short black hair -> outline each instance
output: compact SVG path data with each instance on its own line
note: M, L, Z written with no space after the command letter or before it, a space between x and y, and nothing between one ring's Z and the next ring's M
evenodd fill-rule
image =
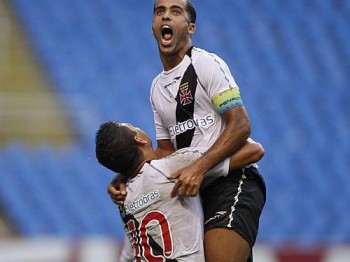
M136 136L136 132L125 126L113 121L108 121L108 122L101 124L96 134L95 143L96 144L95 151L98 162L107 168L117 173L119 173L127 177L136 169L142 157L142 153L134 141L134 137Z
M185 1L187 2L187 12L189 13L190 17L190 22L195 24L196 22L197 15L196 10L193 4L190 0Z
M186 0L187 6L186 5L186 10L188 13L190 18L190 22L195 24L196 22L197 15L196 10L192 2L190 1L192 0ZM153 13L155 13L156 2L155 0L154 6Z

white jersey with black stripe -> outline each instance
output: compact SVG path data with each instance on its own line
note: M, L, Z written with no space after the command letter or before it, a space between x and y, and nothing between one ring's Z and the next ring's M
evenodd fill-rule
M151 94L151 104L153 109L157 140L170 139L177 150L178 149L187 146L203 146L207 147L212 145L223 131L225 124L220 115L217 111L212 101L215 96L229 89L238 87L226 63L216 55L195 47L193 47L180 64L169 71L164 71L155 78L152 83ZM182 120L178 118L178 114L183 114L185 118ZM187 72L190 65L194 68L191 72ZM189 141L183 145L181 142L184 139ZM187 118L186 114L191 114ZM184 135L187 131L188 135Z
M127 190L128 194L124 203L124 208L121 209L121 215L125 225L125 230L131 245L133 245L133 251L134 255L129 254L131 257L136 255L141 261L150 261L157 256L178 261L205 261L204 257L203 238L203 214L201 202L199 196L188 198L171 198L170 193L174 185L174 181L168 180L167 176L178 169L186 166L192 163L202 155L207 148L188 148L177 151L168 157L158 160L154 160L150 163L146 163L141 170L139 175L127 182ZM228 174L229 163L227 159L206 175L213 176L224 173ZM128 252L123 252L123 260L128 261L126 253ZM134 261L139 261L135 256Z

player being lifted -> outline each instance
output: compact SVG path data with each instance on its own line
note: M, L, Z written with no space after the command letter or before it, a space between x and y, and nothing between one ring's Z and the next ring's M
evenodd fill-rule
M151 140L145 132L126 123L109 122L101 125L96 135L96 157L102 165L115 172L120 173L125 177L128 194L123 205L119 206L120 214L125 225L125 230L129 243L125 244L120 261L182 261L201 262L205 261L203 242L204 235L203 228L203 214L201 202L199 197L180 197L172 198L170 194L176 180L169 180L168 175L181 168L191 164L202 155L208 148L186 148L176 151L169 156L159 159L153 150ZM206 187L206 182L217 176L227 175L230 171L260 160L264 153L262 146L250 140L234 155L229 159L225 160L210 171L206 173L202 186Z

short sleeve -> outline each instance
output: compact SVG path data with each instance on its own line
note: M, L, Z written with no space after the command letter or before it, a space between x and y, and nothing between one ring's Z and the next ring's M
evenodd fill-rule
M227 64L219 57L217 55L210 53L206 53L199 57L198 59L196 71L197 72L199 81L201 85L207 93L218 114L222 115L226 111L234 107L243 105L243 103L240 94L239 88L234 79Z
M198 57L198 61L195 61L195 69L198 75L199 82L206 91L210 99L213 99L216 95L225 91L231 88L238 88L238 87L227 65L221 58L214 54L210 53L206 53Z
M171 139L168 129L165 126L163 122L161 117L157 111L155 106L153 102L152 101L152 97L150 100L153 113L154 117L155 128L156 134L156 139L158 140Z

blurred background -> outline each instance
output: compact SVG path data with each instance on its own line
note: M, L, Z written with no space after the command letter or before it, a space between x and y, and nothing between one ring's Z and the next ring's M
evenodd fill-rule
M162 69L151 27L153 0L130 0L126 1L104 0L0 0L0 262L48 261L53 262L117 261L124 233L116 207L105 192L113 174L96 163L94 148L94 136L100 124L108 120L126 121L143 128L155 139L152 113L149 102L150 82ZM261 225L255 251L255 262L319 261L334 262L350 261L350 174L346 168L350 163L350 6L350 0L193 0L198 12L197 32L194 37L194 45L216 53L227 62L240 88L252 125L252 138L263 144L266 154L259 166L267 185L267 202L261 218Z

